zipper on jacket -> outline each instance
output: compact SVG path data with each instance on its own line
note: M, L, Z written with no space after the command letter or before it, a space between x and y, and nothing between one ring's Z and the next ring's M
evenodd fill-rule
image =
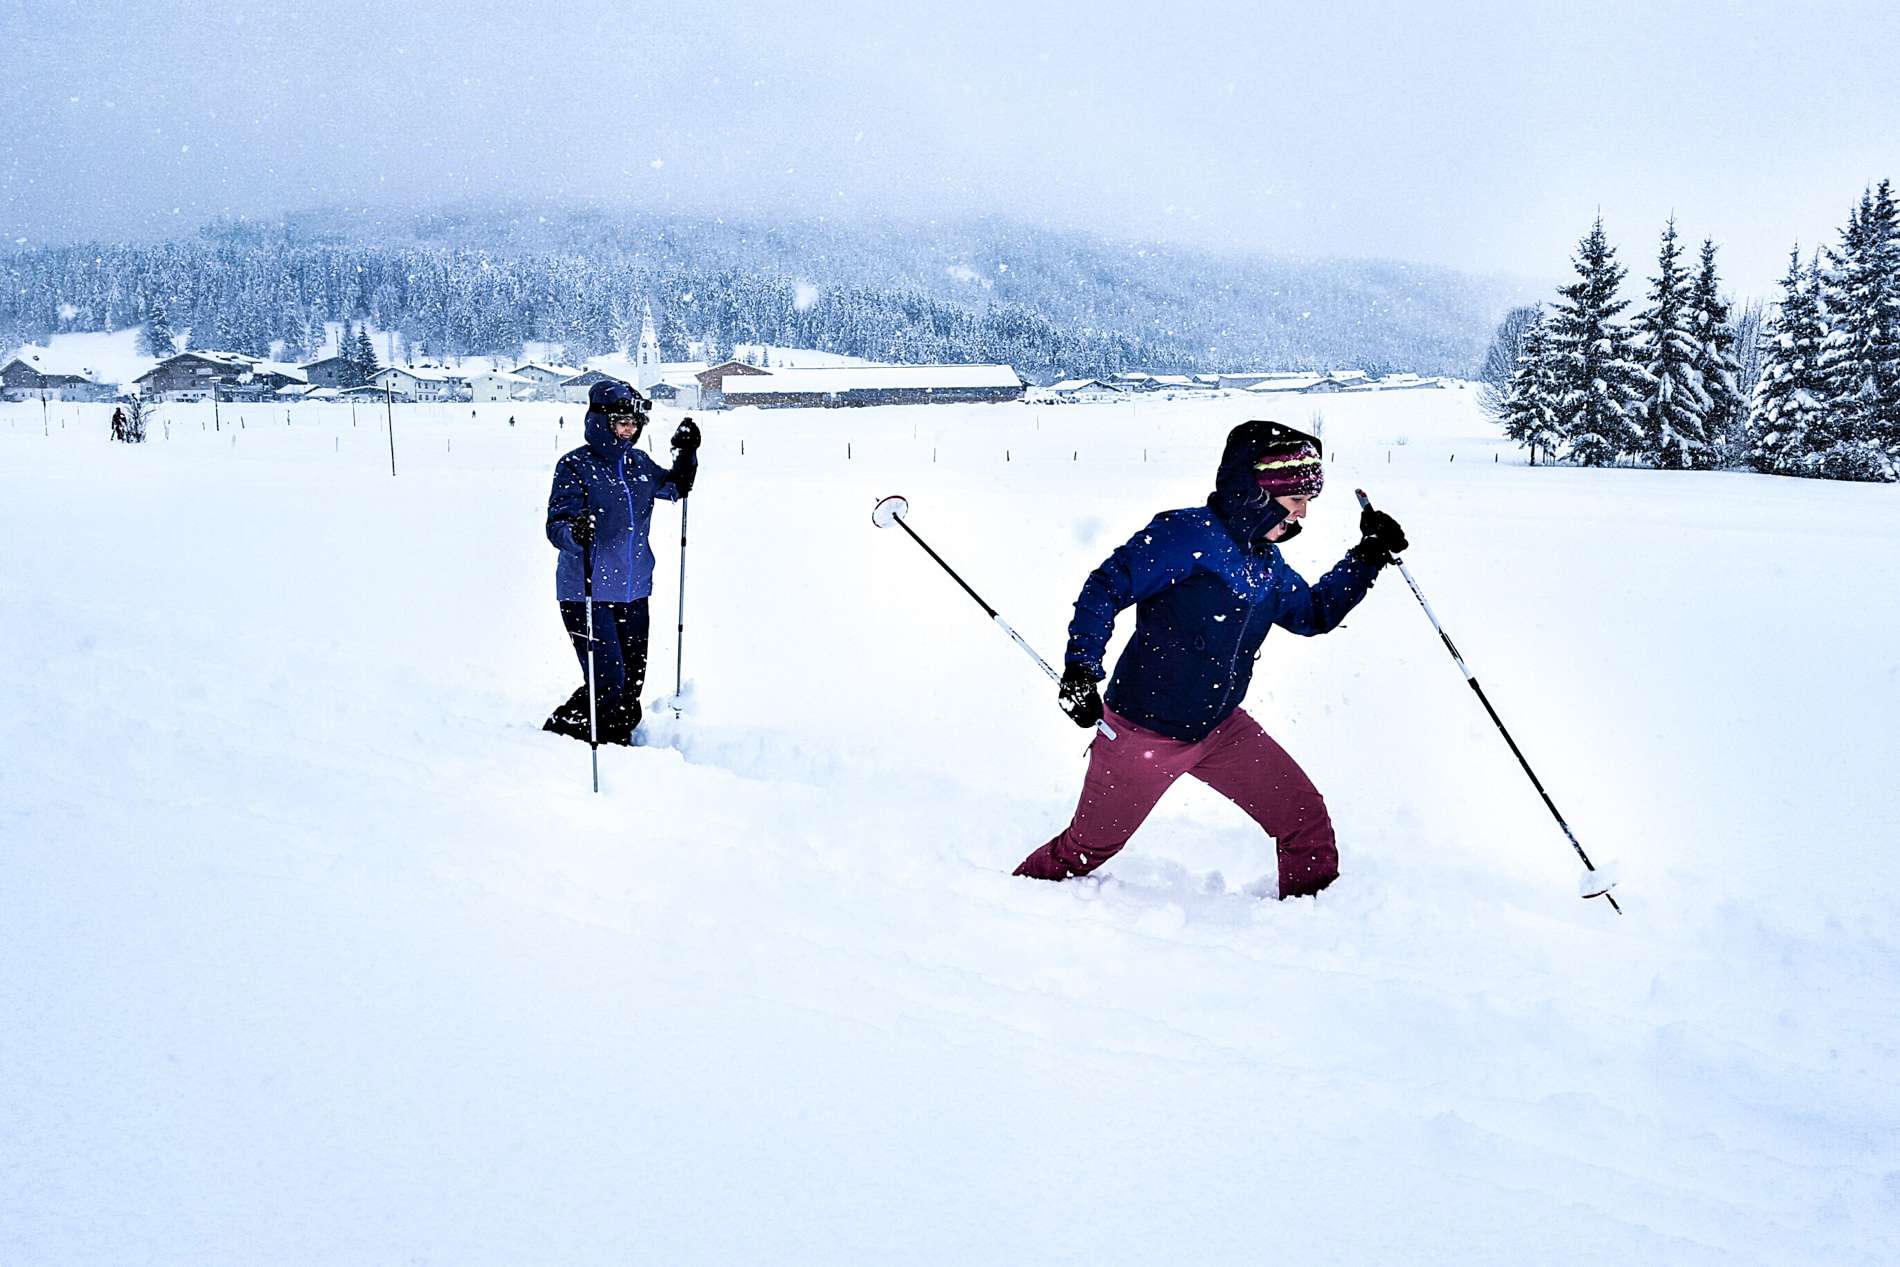
M1235 637L1230 655L1229 673L1225 692L1217 712L1226 713L1229 702L1235 692L1237 683L1237 667L1239 652L1259 605L1248 601L1245 605L1246 614ZM1272 574L1272 561L1270 556L1266 561L1268 580ZM1269 587L1268 596L1273 591ZM1257 651L1254 658L1258 659Z

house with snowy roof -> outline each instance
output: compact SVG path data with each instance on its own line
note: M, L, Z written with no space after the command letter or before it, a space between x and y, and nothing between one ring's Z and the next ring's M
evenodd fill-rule
M535 382L524 376L505 371L489 370L474 375L469 379L470 399L478 403L510 402L531 400L537 397L538 390Z
M212 399L229 399L252 383L253 368L261 359L242 354L205 350L191 350L163 360L135 381L143 399L161 401L200 401Z
M576 367L529 361L515 367L512 373L526 379L548 399L560 399L559 390L561 384L581 374L582 370Z
M110 399L116 390L113 385L98 383L83 372L63 372L38 365L30 355L15 357L0 369L0 399L15 401L43 397L51 400L84 401Z
M1042 389L1037 398L1056 403L1085 402L1124 399L1125 393L1111 384L1091 378L1061 380Z
M1424 377L1414 373L1391 373L1372 380L1347 387L1347 391L1394 391L1444 388L1446 384L1441 379Z
M300 366L308 383L313 387L335 388L351 385L357 377L358 367L353 360L340 356L332 356Z
M583 371L560 383L556 390L558 399L569 403L584 404L588 402L592 388L597 383L605 381L617 381L631 383L631 379L597 368Z
M680 370L664 374L647 389L647 394L658 404L665 404L683 409L702 409L702 388L696 374L689 370Z
M455 399L464 380L461 376L437 367L390 366L378 371L370 380L370 386L387 390L391 397L408 402L427 403Z
M694 377L700 389L700 407L710 409L724 408L727 404L723 389L725 381L732 376L763 376L772 372L733 358L699 371Z
M977 364L973 365L882 365L793 368L773 370L759 376L730 376L724 379L722 391L727 406L754 405L764 407L842 407L897 404L1019 402L1025 399L1028 383L1009 365Z

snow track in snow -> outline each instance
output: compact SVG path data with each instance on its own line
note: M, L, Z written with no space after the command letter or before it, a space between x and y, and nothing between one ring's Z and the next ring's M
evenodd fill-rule
M1085 572L1157 510L1200 500L1236 405L996 407L714 415L692 518L684 717L670 717L676 541L661 508L647 747L602 750L602 795L589 795L586 748L536 729L578 678L556 616L541 514L565 408L399 411L397 479L375 420L321 407L229 435L174 406L172 439L115 448L93 407L43 437L36 407L0 406L0 1070L0 1262L1159 1262L1888 1264L1900 1253L1900 1039L1891 720L1900 710L1897 491L1728 475L1520 468L1456 391L1328 399L1329 488L1290 555L1313 577L1352 539L1354 481L1406 524L1418 579L1592 855L1620 863L1625 918L1574 897L1574 857L1395 576L1327 638L1269 637L1248 704L1328 796L1345 875L1318 900L1256 901L1271 846L1219 796L1182 784L1097 879L1050 886L1006 874L1071 811L1088 739L1057 712L1049 685L918 552L868 524L875 496L903 490L919 530L1051 660Z

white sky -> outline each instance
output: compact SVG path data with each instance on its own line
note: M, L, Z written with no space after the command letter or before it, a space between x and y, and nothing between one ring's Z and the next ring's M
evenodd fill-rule
M212 215L343 204L426 205L475 197L585 197L744 214L992 214L1250 250L1382 256L1555 278L1598 208L1633 275L1649 267L1663 222L1673 210L1686 239L1717 238L1725 274L1741 290L1768 291L1793 240L1830 242L1865 185L1900 173L1900 7L1887 3L1283 4L972 1L914 17L884 3L657 5L580 0L541 12L494 0L396 5L340 0L305 8L182 0L144 11L103 4L17 0L0 11L0 241L187 231Z

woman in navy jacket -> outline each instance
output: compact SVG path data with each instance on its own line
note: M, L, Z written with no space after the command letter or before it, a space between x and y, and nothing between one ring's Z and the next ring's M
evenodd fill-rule
M1059 700L1078 725L1091 727L1106 714L1119 737L1096 736L1076 813L1067 828L1024 860L1015 874L1053 880L1090 873L1119 851L1174 780L1190 773L1237 803L1277 841L1280 897L1317 893L1338 876L1338 858L1332 827L1320 794L1294 760L1241 708L1259 649L1273 625L1307 637L1332 631L1367 594L1379 569L1407 545L1398 524L1380 511L1362 514L1362 540L1311 586L1283 560L1278 544L1292 538L1324 482L1320 440L1271 421L1252 421L1235 428L1228 437L1213 492L1205 506L1162 512L1091 573L1076 602ZM1102 659L1117 614L1132 605L1138 608L1134 635L1115 666L1105 704L1095 685L1105 676Z
M587 444L564 455L557 463L547 508L545 535L557 549L556 595L564 624L585 674L588 663L587 578L591 574L599 739L629 745L642 716L639 696L644 684L649 634L649 605L655 560L649 539L653 501L682 499L690 492L696 475L699 430L689 417L672 436L674 459L670 470L636 447L649 415L649 402L625 382L607 379L592 386L583 430ZM545 730L585 740L590 736L586 681L544 723Z

